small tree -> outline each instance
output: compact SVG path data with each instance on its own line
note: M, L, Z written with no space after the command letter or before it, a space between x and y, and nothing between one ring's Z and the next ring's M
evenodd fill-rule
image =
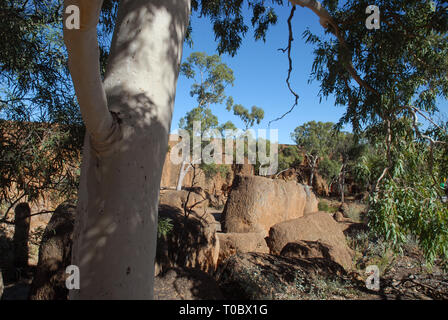
M229 85L233 85L234 81L234 77L232 69L222 62L220 56L216 55L217 54L209 56L204 52L193 52L181 66L180 72L189 79L193 79L194 83L192 84L190 94L192 97L196 97L198 104L197 108L208 109L213 105L222 103L227 99L229 101L233 101L232 99L227 97L225 93L225 88Z
M212 112L212 106L225 103L228 111L234 110L234 115L238 116L244 123L246 131L256 123L259 124L264 117L264 110L258 107L253 106L250 113L243 105L235 104L233 98L226 95L225 88L230 85L233 85L234 79L233 70L221 61L220 56L216 55L209 56L203 52L193 52L181 66L181 73L188 78L194 80L190 93L192 97L196 97L198 105L186 114L179 122L179 128L187 131L191 139L190 146L194 148L193 136L199 134L202 139L207 132L213 129L222 134L227 130L236 130L235 126L230 120L223 124L219 125L218 119ZM210 174L227 171L219 165L213 164L203 165L201 157L194 157L190 160L184 159L180 169L177 190L182 188L184 178L188 172L193 166L198 164ZM200 123L200 132L195 132L194 123ZM193 154L199 154L199 152L193 152Z
M199 134L201 138L201 145L196 147L202 147L206 143L202 141L205 133L211 129L218 129L218 118L212 114L211 109L205 108L197 107L187 113L185 117L180 119L179 125L180 129L187 131L189 133L191 150L193 151L193 158L190 159L186 158L182 161L178 179L177 190L181 190L183 185L183 181L186 175L192 167L202 162L202 157L199 155L195 157L198 152L194 152L193 148L195 147L193 141L193 136ZM200 123L200 132L195 132L194 123Z
M334 146L335 138L333 134L333 128L334 124L330 122L319 122L311 121L297 127L291 135L292 139L296 142L297 146L304 152L307 165L310 170L309 186L313 184L314 175L317 171L319 161L330 154L332 149Z
M327 183L327 185L330 191L332 188L333 184L338 182L338 180L341 168L341 163L339 158L333 154L334 155L330 157L329 155L324 156L319 162L318 168L318 172L323 178Z
M181 74L188 78L194 80L190 93L192 97L196 97L198 105L186 114L179 122L179 128L187 131L191 139L190 146L193 147L193 136L198 133L202 139L205 133L211 129L223 130L226 128L234 127L232 123L228 122L218 128L218 118L212 113L211 106L217 104L222 104L227 98L227 103L233 103L233 99L225 95L225 88L229 85L233 85L234 77L232 69L222 62L220 56L216 55L209 56L204 52L193 52L181 66ZM177 190L181 190L185 176L193 166L201 163L201 157L194 158L194 156L198 152L194 152L193 159L183 159L178 178ZM200 132L195 132L194 123L200 123Z
M289 145L280 150L278 158L279 165L278 166L279 173L283 171L294 167L298 167L302 162L303 161L303 157L300 152L297 146L291 145Z
M239 104L233 106L233 109L234 115L238 116L242 120L245 125L245 131L246 131L256 123L259 124L264 117L264 110L255 106L252 106L250 114L248 109L243 106ZM229 104L227 108L230 112Z
M345 199L345 189L346 179L347 175L352 173L357 160L360 158L366 147L364 144L360 143L354 139L354 135L350 133L342 132L337 133L335 150L332 158L339 164L339 169L337 173L337 180L339 185L340 197L341 202L344 203Z

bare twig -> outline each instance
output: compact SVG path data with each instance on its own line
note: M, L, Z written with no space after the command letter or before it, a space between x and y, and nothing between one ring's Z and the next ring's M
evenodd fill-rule
M10 205L6 211L3 217L0 221L6 220L9 213L12 208L17 203L24 197L25 197L25 193L23 194L13 202Z
M54 213L56 211L42 211L40 212L26 216L25 216L18 220L24 220L31 217L41 215L50 213ZM6 220L6 218L2 218L4 219L0 220L0 224L2 223L11 225L15 225L17 222L17 220L11 221Z
M341 45L349 52L351 52L346 42L344 37L341 32L339 27L326 9L322 5L319 1L315 0L290 0L291 3L306 7L314 12L320 19L320 24L325 28L335 35ZM359 86L369 91L375 95L380 96L378 92L365 81L363 80L354 67L352 62L351 55L349 55L349 59L347 59L345 67L353 79L357 82ZM329 28L330 25L333 28Z
M291 12L287 22L288 22L289 36L288 43L287 47L283 49L278 49L284 53L287 52L289 65L288 74L286 81L289 91L294 95L295 99L293 106L285 113L279 117L273 120L271 120L268 124L268 128L272 122L278 121L284 118L287 114L291 113L298 104L299 96L292 88L290 81L290 79L293 67L292 66L291 50L292 46L292 42L294 41L292 27L292 21L296 8L295 6L292 6Z
M288 168L286 169L285 169L279 172L275 175L275 179L276 178L282 173L292 168Z
M195 184L196 175L196 167L193 161L191 165L191 166L193 169L193 174L191 186L190 190L188 192L185 203L184 204L184 208L183 206L185 218L188 218L192 210L191 210L194 205L192 207L188 208L188 204L192 190Z

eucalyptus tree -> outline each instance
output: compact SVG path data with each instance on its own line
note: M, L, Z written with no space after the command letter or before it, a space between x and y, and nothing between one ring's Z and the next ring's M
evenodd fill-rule
M346 184L347 176L354 177L354 171L355 167L359 160L365 153L368 147L366 143L362 138L357 141L352 133L344 132L338 132L336 135L336 143L332 157L338 167L337 174L337 180L339 187L340 200L343 204L345 201L345 188Z
M11 1L0 1L0 35L3 44L0 53L0 146L0 208L5 219L12 208L19 202L35 202L49 195L56 199L67 199L76 196L78 177L76 164L78 163L83 134L82 121L75 100L70 77L65 61L64 46L61 30L62 18L59 13L62 9L62 1L34 1L15 0Z
M120 1L115 29L103 83L100 71L97 26L103 0L66 0L65 7L76 5L80 11L81 22L79 29L64 28L64 39L68 52L70 72L87 132L83 152L83 158L72 257L72 263L80 268L82 277L80 290L72 290L70 297L84 299L153 298L154 258L156 248L158 203L161 174L166 151L183 43L188 26L191 7L189 1L163 1L129 0Z
M303 161L303 157L299 149L296 145L287 145L279 150L278 159L279 165L278 163L278 168L279 172L276 174L278 175L282 172L287 170L291 168L295 168L299 166L302 162Z
M448 208L441 203L442 191L438 186L444 175L443 152L446 148L446 129L431 118L438 110L437 105L438 97L448 97L448 20L447 1L374 1L381 11L379 30L366 29L366 9L373 3L362 1L347 1L341 6L338 1L326 1L318 11L328 35L334 35L327 38L315 36L308 29L304 35L308 42L315 45L315 59L311 78L320 82L322 98L334 94L337 104L346 106L346 111L337 126L350 123L355 134L364 133L379 154L383 155L383 161L377 161L377 165L383 165L373 183L369 208L370 224L373 230L382 235L398 249L410 234L417 238L430 262L438 256L448 258ZM428 133L419 125L422 118L431 126Z
M194 80L189 94L197 99L197 106L186 114L179 122L179 128L188 132L190 139L190 146L194 147L193 138L197 135L201 136L201 151L208 141L202 141L206 134L206 140L214 138L222 138L226 130L236 130L235 125L230 121L219 126L218 118L212 112L212 107L218 105L225 104L227 111L233 110L233 114L241 119L245 126L245 132L256 123L259 124L264 117L264 109L253 106L250 111L241 104L234 104L234 98L227 95L225 91L228 86L233 86L235 78L232 70L226 63L222 62L221 57L215 54L210 56L203 52L193 52L181 66L181 74L187 78ZM204 164L198 151L196 158L193 150L193 157L190 161L184 160L180 169L177 190L181 189L183 180L187 173L193 166L199 164L203 169L207 168L211 172L215 172L219 171L215 164ZM195 130L194 125L201 125Z
M176 190L181 190L183 185L184 179L189 171L197 165L202 164L202 157L201 152L206 142L202 140L205 134L210 130L217 129L218 127L218 119L209 108L204 109L200 107L196 107L187 113L185 117L181 118L179 122L179 128L188 135L184 136L181 135L182 139L188 139L190 148L187 148L189 152L188 154L184 154L184 158L180 167ZM196 135L199 135L200 143L195 144L194 140ZM198 152L192 148L199 148ZM173 151L178 151L175 147ZM200 125L197 129L196 125Z
M251 22L256 39L264 40L269 26L277 22L277 14L268 4L285 5L287 1L197 0L138 0L104 1L104 7L118 4L118 14L106 14L105 20L99 19L103 0L72 0L65 3L78 5L81 10L81 30L66 30L64 37L68 52L70 69L84 124L87 132L84 145L73 260L82 270L81 290L73 293L71 298L151 298L153 289L153 266L157 228L157 202L163 162L165 156L183 40L193 31L189 26L189 18L192 11L210 19L216 36L218 52L235 55L249 29L241 7L246 2L252 11ZM417 117L426 117L436 110L436 96L447 96L447 41L448 15L445 1L375 1L381 9L381 30L368 30L365 25L367 1L349 0L340 5L338 1L291 0L291 2L312 10L332 39L320 39L307 31L307 39L316 45L316 61L313 66L313 76L321 83L323 96L335 94L337 103L346 106L347 110L340 123L350 122L356 133L371 128L371 136L383 141L388 162L377 182L379 199L396 194L387 191L384 185L396 183L401 163L406 162L406 151L412 151L407 159L426 160L422 168L420 163L413 172L421 174L423 168L428 172L423 191L413 185L410 189L415 200L411 215L403 214L407 207L385 210L393 201L382 201L386 206L375 207L380 213L377 225L385 224L390 239L402 238L405 231L415 232L433 255L446 252L446 210L439 206L438 198L440 191L433 188L431 182L439 179L445 133L424 133L418 128ZM108 46L97 45L97 23L115 29L106 68L99 62L108 56ZM15 34L24 35L19 42L26 44L32 29L26 28L5 35L3 24L2 39L12 39ZM35 6L38 1L6 1L2 3L15 3L19 11L28 5ZM31 47L19 47L15 50L33 59ZM10 109L16 115L26 109L26 104L21 103ZM11 61L22 70L26 70L27 64L18 59ZM11 99L3 99L2 105L13 106ZM291 59L291 36L289 36L288 54ZM25 14L27 23L37 16ZM426 214L417 216L419 205ZM431 195L429 202L419 195ZM416 223L430 228L413 227ZM1 57L15 57L14 52ZM407 190L403 183L397 190ZM290 28L295 6L291 11ZM424 157L415 157L420 151Z
M235 54L248 28L242 14L242 1L210 1L82 0L47 0L41 1L3 0L0 8L2 40L7 44L0 54L4 87L12 90L1 96L1 116L12 119L37 120L72 124L82 118L86 130L78 198L78 212L74 236L73 263L80 267L82 276L81 290L72 292L71 298L151 298L153 294L153 268L157 222L157 204L161 172L166 149L183 42L190 32L189 17L193 10L212 19L220 53ZM249 2L253 12L252 24L257 39L263 39L268 26L276 22L276 14L262 2ZM81 28L61 31L69 14L63 18L62 14L70 4L80 8ZM74 92L68 77L63 40L68 52L70 72L74 85ZM114 32L112 43L108 42L108 33ZM37 118L35 110L43 110ZM77 101L72 98L75 90Z
M323 159L328 157L331 155L332 149L336 144L336 138L333 129L334 123L330 122L319 122L311 121L297 127L291 135L291 138L295 141L297 146L304 154L306 159L306 163L310 171L310 174L308 184L312 187L314 177L318 169L319 162Z
M243 122L245 126L244 132L245 131L246 131L256 123L256 124L260 124L264 117L264 111L263 109L256 106L252 106L250 111L242 105L241 104L237 104L233 106L233 111L234 115L238 116ZM229 109L231 108L227 107L228 111Z
M197 106L188 112L185 117L181 118L179 122L179 128L189 135L182 139L189 139L189 144L192 155L185 154L180 168L177 186L177 190L181 190L185 176L193 166L202 164L202 150L205 145L204 136L214 130L218 130L218 118L212 113L212 106L223 104L224 102L231 103L233 99L227 96L225 90L228 85L233 86L234 80L233 70L226 63L222 62L221 57L215 54L210 56L203 52L193 52L181 66L181 74L187 78L193 80L191 87L190 95L196 98L197 102ZM194 143L195 139L200 138L200 143ZM196 147L199 150L192 150Z

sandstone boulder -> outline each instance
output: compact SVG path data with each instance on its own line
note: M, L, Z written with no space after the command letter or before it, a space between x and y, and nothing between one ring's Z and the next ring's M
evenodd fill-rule
M335 261L346 268L350 268L352 264L353 251L348 246L344 235L339 224L335 221L331 215L325 212L319 212L303 217L279 223L275 225L270 229L267 241L271 254L280 254L285 246L290 242L303 241L318 241L330 247L331 260Z
M173 268L168 270L165 274L157 276L155 279L154 288L154 296L155 300L220 300L224 298L217 284L215 279L203 271L197 269L183 268Z
M159 203L161 205L166 205L171 207L176 208L183 212L184 210L184 206L188 199L187 207L195 211L201 211L203 208L208 206L208 201L205 197L200 194L186 190L163 190L160 192Z
M309 186L303 185L306 195L306 202L304 210L304 214L311 213L319 211L318 208L318 200L317 198Z
M257 176L247 176L239 175L234 179L234 183L223 213L223 230L227 232L246 233L248 232L263 233L267 236L271 226L283 221L297 218L304 215L307 204L307 193L304 186L292 181L285 181ZM310 206L307 210L314 210L314 206Z
M66 300L68 297L68 290L66 287L65 281L68 275L64 272L71 263L72 236L75 217L75 206L66 203L59 206L54 213L44 232L39 251L39 258L32 284L30 290L29 299L34 300Z
M213 216L209 214L191 214L187 217L180 211L175 208L161 205L159 208L159 218L169 218L173 227L171 231L166 235L159 238L157 242L156 265L156 276L161 272L173 267L185 267L201 269L206 272L212 272L216 269L219 253L219 240L216 234L216 227Z
M335 221L340 222L345 222L347 218L345 218L342 212L338 211L333 215L333 219L334 217Z
M219 266L217 273L218 283L223 294L226 299L252 300L269 300L276 299L281 300L292 299L296 300L301 299L322 299L323 290L328 290L325 284L329 281L337 281L345 283L347 275L344 269L338 264L326 259L317 258L311 259L295 259L268 254L258 253L240 253L232 256ZM329 291L326 295L333 294ZM322 287L318 286L322 283Z
M255 252L264 253L269 253L269 249L264 238L264 233L217 233L219 239L220 247L219 257L218 261L218 265L225 261L229 257L237 253Z

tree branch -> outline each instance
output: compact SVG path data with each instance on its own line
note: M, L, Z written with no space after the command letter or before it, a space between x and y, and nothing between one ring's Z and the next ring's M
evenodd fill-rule
M107 103L106 94L102 82L100 70L99 55L99 50L96 27L98 23L103 0L64 0L64 41L67 48L70 72L74 85L84 122L91 139L93 148L100 154L107 151L115 141L121 139L121 132L117 121L109 111ZM80 10L80 29L67 29L66 22L68 16L65 12L66 8L71 5L76 5Z
M327 30L330 25L333 29L329 29L337 38L343 47L349 52L349 48L337 24L328 12L322 5L319 1L313 0L288 0L293 4L305 7L311 10L319 17L319 21L322 26ZM378 92L366 82L362 79L354 67L351 58L347 61L346 69L354 80L358 83L358 85L369 91L374 94L379 96Z
M54 213L56 211L43 211L23 217L20 219L18 220L24 220L31 217L41 215L50 213ZM17 222L17 220L11 221L6 220L6 218L2 218L4 219L0 220L0 224L2 223L11 225L15 225Z
M413 117L413 125L414 129L419 136L427 140L432 144L430 145L437 144L446 144L446 142L442 141L434 140L432 137L425 135L419 130L418 125L418 118L417 113L424 117L427 121L431 122L436 128L447 133L444 129L437 125L431 118L426 116L422 111L414 106L405 106L401 108L408 110L412 115Z
M294 95L295 99L294 105L290 108L291 109L279 117L273 120L271 120L268 124L268 128L272 122L278 121L284 118L287 114L291 113L298 104L299 95L292 89L290 82L291 73L293 68L292 66L291 49L293 40L294 42L292 27L292 21L296 8L294 5L291 10L290 15L287 22L288 24L289 35L287 48L283 49L278 49L284 53L287 52L289 65L288 74L286 81L289 91Z

